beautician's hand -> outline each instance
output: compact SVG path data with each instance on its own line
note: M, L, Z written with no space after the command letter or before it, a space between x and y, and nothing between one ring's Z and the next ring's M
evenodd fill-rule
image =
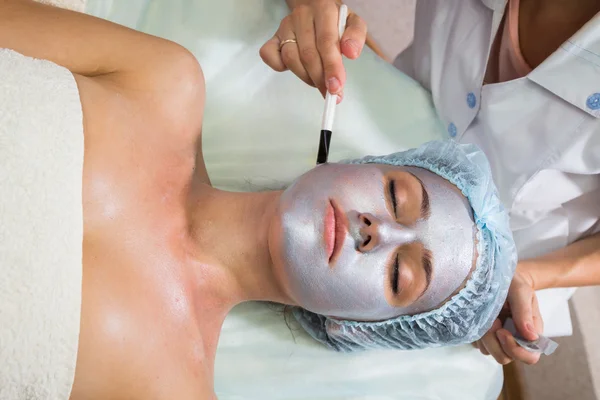
M289 2L293 7L291 14L283 19L278 30L272 38L264 44L260 51L260 55L264 62L276 71L281 72L288 69L309 85L317 87L323 95L328 91L341 97L346 78L346 74L342 61L342 54L351 59L356 59L360 54L366 41L367 31L366 23L354 13L350 11L345 32L340 42L338 30L338 14L339 6L335 0L297 0ZM280 46L284 41L294 39L297 43L289 42Z
M510 287L506 306L510 311L517 330L523 338L535 341L543 330L543 325L534 288L534 281L527 268L526 262L520 262ZM514 360L518 360L530 365L539 362L540 354L530 352L519 346L515 341L511 333L502 327L501 319L496 319L491 329L478 341L473 344L485 355L492 355L498 363L505 365Z

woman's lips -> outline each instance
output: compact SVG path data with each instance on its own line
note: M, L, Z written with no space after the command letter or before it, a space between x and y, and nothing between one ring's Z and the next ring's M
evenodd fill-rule
M324 237L325 249L329 262L331 259L334 251L336 231L335 232L336 223L335 212L332 204L330 200L327 206L324 218Z
M339 256L346 236L347 230L347 221L344 214L335 201L331 200L330 202L333 213L333 238L332 251L328 252L329 256L329 261L330 265L333 265Z

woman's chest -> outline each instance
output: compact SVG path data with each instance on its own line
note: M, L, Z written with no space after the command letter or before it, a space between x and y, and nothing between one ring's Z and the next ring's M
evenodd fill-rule
M83 97L85 146L83 180L83 219L84 225L82 303L81 327L75 386L73 398L187 398L212 391L212 363L199 321L184 247L188 244L186 203L189 186L194 175L195 153L195 138L178 134L138 104L112 97L109 101L99 102L103 93L88 92L90 100ZM93 106L95 112L85 113Z
M120 246L104 238L85 237L83 247L83 267L81 323L75 385L80 383L86 398L117 398L145 399L198 398L201 394L212 393L214 353L212 342L205 340L210 337L208 318L205 325L201 318L191 279L183 262L162 243L138 239L136 243Z
M210 322L216 317L202 312L202 298L198 296L194 273L189 264L184 249L188 239L184 230L167 215L160 216L161 210L148 208L148 215L132 209L131 214L115 215L117 221L102 222L84 235L81 322L76 380L85 386L86 399L90 399L89 393L99 394L97 398L167 399L178 398L182 399L211 398L213 391L213 370L216 341L220 326Z

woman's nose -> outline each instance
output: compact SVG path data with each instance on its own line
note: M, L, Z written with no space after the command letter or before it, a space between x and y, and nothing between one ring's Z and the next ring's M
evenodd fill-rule
M372 250L376 247L379 242L379 227L381 222L378 218L373 215L369 213L360 213L359 216L359 238L357 246L359 251L364 252L368 252Z
M359 231L357 247L360 252L369 252L375 249L379 246L386 245L392 245L397 246L415 241L417 236L415 231L410 228L401 225L394 221L385 221L369 213L362 213L358 215L359 221Z

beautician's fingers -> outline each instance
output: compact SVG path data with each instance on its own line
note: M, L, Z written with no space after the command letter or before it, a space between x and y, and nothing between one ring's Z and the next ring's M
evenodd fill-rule
M286 67L291 71L299 78L310 86L315 86L310 76L301 61L299 55L299 50L297 44L293 43L285 44L281 49L281 54L282 60Z
M346 79L346 72L343 65L338 26L339 11L337 5L332 2L324 2L315 17L316 40L317 48L321 58L324 72L325 85L331 94L337 94L341 92Z
M512 358L507 354L504 351L501 344L496 336L496 332L502 328L502 322L497 318L492 327L484 336L481 341L485 348L495 359L499 364L505 365L511 362Z
M328 91L333 94L337 94L339 104L346 79L346 73L342 60L342 54L351 59L357 58L361 53L366 41L367 31L366 23L350 10L347 21L345 33L340 40L338 28L339 6L335 0L307 0L297 3L291 14L283 19L278 30L273 39L266 42L260 50L260 54L265 63L278 72L289 69L305 82L312 86L316 86L323 95ZM294 43L287 43L281 49L278 44L287 40L297 40L297 49L287 50Z
M475 348L479 350L482 354L486 356L490 354L489 353L481 341L482 340L479 340L471 344L475 347Z
M300 60L313 83L324 96L326 92L326 89L323 68L320 55L317 49L315 31L315 23L313 14L311 8L307 6L297 6L292 13L292 17L294 28L296 34Z
M517 267L517 271L515 274L509 290L507 301L508 301L515 326L520 335L527 340L537 340L538 334L543 332L543 321L540 313L536 295L531 278Z
M354 13L349 13L346 29L341 40L341 48L342 54L350 59L355 59L359 57L366 41L367 33L367 26L364 20Z
M484 343L481 343L480 348L481 353L486 356L489 356L490 354L485 347L486 346L482 344Z
M488 352L498 363L502 365L506 365L512 362L514 360L510 356L505 353L498 339L494 338L493 339L489 339L484 342L485 347Z
M538 333L543 333L544 327L543 319L540 311L537 296L534 291L534 293L532 305L532 315L534 326L535 331Z
M527 364L532 365L538 362L540 358L540 353L534 353L527 350L518 345L510 332L504 329L501 329L496 332L497 339L498 338L503 350L506 355L515 360L521 361Z
M300 59L298 44L294 42L290 42L280 45L287 40L297 40L296 35L293 29L292 15L288 15L282 22L278 30L275 35L279 40L279 46L278 51L282 61L285 66L303 81L311 86L315 86Z
M259 53L263 61L270 67L274 70L278 72L282 72L288 70L282 59L279 51L280 41L278 37L274 36L274 37L268 40L261 48Z
M296 36L293 25L292 16L288 15L282 21L275 35L262 46L259 53L263 61L274 70L278 72L282 72L291 69L289 65L294 65L294 73L298 72L300 78L306 82L308 75L305 69L302 67L296 52L292 51L297 48L297 43L293 42L289 42L282 45L285 40L292 40L296 41ZM312 86L312 80L309 84ZM290 46L293 50L290 51Z

